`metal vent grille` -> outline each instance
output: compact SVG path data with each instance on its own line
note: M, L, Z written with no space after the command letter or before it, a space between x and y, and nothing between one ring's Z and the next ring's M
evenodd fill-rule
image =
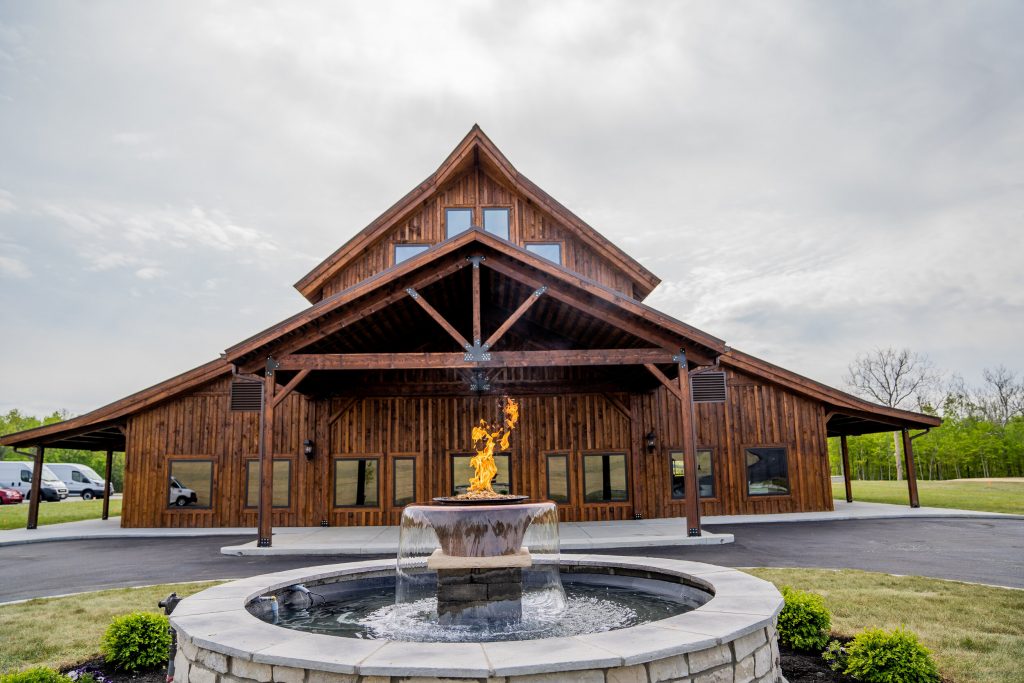
M230 411L260 412L262 405L263 385L259 382L234 380L231 385L230 404Z
M726 377L724 372L703 372L691 376L691 390L693 402L710 403L723 403L726 399Z

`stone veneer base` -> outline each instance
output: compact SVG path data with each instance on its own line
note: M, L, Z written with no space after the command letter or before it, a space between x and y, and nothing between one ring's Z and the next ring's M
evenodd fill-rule
M382 560L311 567L248 578L207 589L182 601L170 619L178 634L175 683L424 683L479 681L489 683L762 683L782 681L775 624L784 601L772 584L735 570L707 564L658 558L582 555L567 555L558 559L561 567L584 572L589 567L610 567L630 573L647 572L714 593L706 603L690 612L629 628L572 637L481 643L427 643L347 638L296 631L268 624L249 614L244 605L257 596L298 583L351 580L392 574L395 562Z

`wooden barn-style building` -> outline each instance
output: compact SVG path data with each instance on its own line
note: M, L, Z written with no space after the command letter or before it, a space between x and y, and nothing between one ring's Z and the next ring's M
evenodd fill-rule
M833 506L826 438L885 431L903 431L912 504L916 504L910 431L939 425L936 417L878 406L728 347L724 341L643 304L660 279L517 171L476 125L434 173L295 284L310 304L303 311L226 350L218 359L78 418L2 438L4 445L35 448L36 463L44 463L47 447L126 452L122 527L258 526L260 544L269 545L273 526L389 525L397 523L404 504L464 490L469 477L472 425L498 417L501 395L519 399L522 414L509 452L499 454L496 489L558 502L562 521L685 517L688 534L700 534L700 516L831 510ZM33 528L39 496L34 495L29 524Z

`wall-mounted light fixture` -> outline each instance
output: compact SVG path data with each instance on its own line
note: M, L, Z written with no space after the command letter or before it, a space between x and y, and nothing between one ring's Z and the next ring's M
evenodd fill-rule
M303 451L305 456L310 460L314 459L315 455L315 445L313 441L307 438L303 443Z
M656 447L656 436L655 432L652 428L645 437L646 443L646 447L649 452L653 453Z

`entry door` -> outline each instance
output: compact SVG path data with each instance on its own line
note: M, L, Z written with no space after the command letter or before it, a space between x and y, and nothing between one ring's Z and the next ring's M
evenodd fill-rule
M423 502L425 495L426 474L423 470L423 456L419 453L393 453L387 455L387 462L385 486L387 493L385 499L387 524L399 525L403 508L410 503Z

